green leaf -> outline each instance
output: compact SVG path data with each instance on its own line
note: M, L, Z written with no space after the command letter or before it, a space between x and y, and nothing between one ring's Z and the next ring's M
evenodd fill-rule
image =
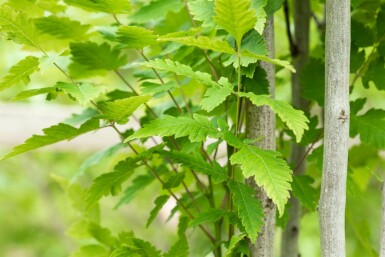
M116 165L113 172L106 173L101 175L94 180L91 186L88 190L86 194L85 205L85 211L89 210L92 207L105 195L110 194L112 188L120 187L122 183L128 179L132 175L134 170L137 166L136 162L139 160L135 158L127 158ZM123 169L119 167L122 166L127 167Z
M153 95L171 90L172 90L178 87L178 84L174 81L170 81L164 84L161 84L149 82L145 82L140 85L141 91L144 94L151 94Z
M131 48L140 49L152 44L156 42L157 37L153 32L142 27L132 26L120 26L117 32L116 33L117 35L116 40L122 44L125 48Z
M129 18L131 19L135 22L140 23L145 23L151 21L162 19L171 11L174 12L178 12L182 7L183 9L183 4L181 0L154 0L156 1L151 1L150 4L142 7L133 15Z
M115 210L124 204L126 204L130 203L141 190L145 189L145 187L151 184L154 180L154 176L150 174L145 174L147 175L142 175L137 177L132 181L132 185L131 185L125 189L123 195L119 201L115 206Z
M148 219L146 224L146 228L150 227L149 226L154 220L158 214L159 212L169 199L171 197L168 195L161 195L156 198L154 202L155 203L155 207L151 210L150 215Z
M385 66L385 62L384 58L378 57L373 60L370 63L368 68L362 77L362 83L365 88L369 88L369 82L372 81L375 85L377 89L381 90L385 90L385 74L383 71Z
M302 205L307 208L311 210L315 210L317 208L317 204L318 198L317 190L310 185L315 181L309 176L303 175L299 176L295 176L293 177L292 188L293 195L298 199L299 199Z
M226 216L227 212L226 210L222 209L209 209L208 211L201 213L198 214L195 218L189 225L194 227L199 225L203 223L213 223L220 219L222 217Z
M204 97L201 102L200 104L202 108L208 112L212 111L215 108L224 102L227 98L227 97L233 93L233 91L232 87L214 86L209 88L208 88L204 95Z
M40 69L38 68L39 62L38 58L31 56L29 56L24 59L20 61L15 65L10 68L9 73L0 83L0 91L1 91L12 86L21 81L22 81L26 84L28 84L30 80L29 77L32 74L36 71Z
M7 33L9 38L18 43L27 45L32 46L38 49L41 49L39 45L36 27L33 22L29 19L23 11L16 11L10 7L6 5L2 5L0 8L0 25L2 33Z
M306 99L311 101L315 100L320 106L324 106L325 86L325 65L323 61L319 59L310 58L303 68L300 78L301 86L301 96Z
M178 187L182 182L185 177L185 173L183 172L181 172L175 175L170 176L167 180L168 181L165 181L163 185L163 189L169 189Z
M110 46L106 43L99 45L90 41L82 43L71 43L70 48L72 56L73 61L85 66L91 70L97 69L114 70L126 64L126 56L120 56L120 51L116 49L112 50Z
M285 204L290 196L289 192L291 189L290 183L292 180L292 172L284 159L278 158L282 155L279 152L267 150L263 150L254 146L248 145L244 145L240 150L231 156L230 160L232 165L240 164L243 175L247 178L253 176L258 186L263 188L270 199L277 205L280 215L283 215Z
M54 36L60 39L72 39L79 40L83 39L85 35L88 31L91 25L82 25L80 22L72 20L66 17L59 17L51 15L46 17L41 17L34 20L35 25L40 32Z
M254 242L257 237L263 223L263 219L264 213L260 202L256 199L255 194L253 189L242 183L237 182L230 180L227 184L229 188L233 195L233 200L234 204L237 208L238 215L240 218L247 234L251 241Z
M220 40L211 38L205 36L191 37L193 36L179 37L172 37L165 36L158 38L158 41L163 42L168 42L166 41L174 42L189 46L194 46L203 49L207 50L211 50L217 52L232 54L236 54L235 50L225 41Z
M43 129L44 135L34 135L30 138L25 141L25 143L14 147L12 151L1 158L3 160L26 152L32 150L45 146L56 143L60 141L73 139L73 138L91 131L95 130L99 128L99 120L94 119L90 119L84 123L78 128L73 127L69 125L61 123L45 129Z
M94 86L93 84L87 83L76 83L76 84L61 82L57 82L56 86L65 93L72 96L74 98L83 106L90 103L90 102L98 97L103 93L105 92L106 88L103 86Z
M112 102L103 102L99 104L98 105L99 109L101 110L103 114L102 117L106 119L115 120L113 121L118 121L126 117L130 117L133 113L135 111L143 104L144 104L152 97L147 95L143 95L141 96L133 96L128 98L120 99L116 100Z
M189 249L188 242L185 236L183 236L179 238L179 240L172 245L168 252L163 255L163 257L188 257L189 255Z
M189 1L188 4L189 9L191 14L196 21L202 21L202 22L201 26L206 27L215 27L215 24L213 20L214 12L214 1L200 0L197 0L193 1Z
M46 87L44 88L34 89L30 90L22 91L12 98L12 101L18 101L22 100L35 96L43 94L53 93L56 92L56 87Z
M81 248L70 255L70 257L108 257L109 255L109 254L106 248L100 245L85 245L87 246L82 246Z
M305 130L307 130L308 126L307 124L309 121L303 112L304 111L294 109L291 105L283 101L273 99L268 95L256 95L250 92L248 93L242 93L242 92L238 94L242 97L248 97L252 103L257 106L267 105L275 112L294 134L296 137L296 141L300 142Z
M114 14L125 13L129 13L131 10L131 5L129 1L130 0L63 0L66 4L74 6L79 7L88 11L97 12L102 12Z
M240 234L242 235L233 235L231 239L228 247L226 253L225 257L232 257L234 252L234 251L241 240L247 235L244 234Z
M208 163L203 159L201 155L197 154L190 154L174 151L172 152L164 151L157 152L161 155L171 159L174 162L179 163L183 166L187 167L195 171L212 177L214 183L221 183L227 179L227 170L222 167L215 161L212 165Z
M372 29L364 24L359 22L352 18L351 23L351 40L354 45L358 47L366 47L371 46L374 44L374 40L373 29Z
M110 230L102 227L98 224L94 222L90 222L88 225L88 231L92 237L98 241L108 247L113 247L116 243L117 239L113 237Z
M380 149L385 149L385 110L375 109L371 109L364 114L359 116L355 115L351 115L351 125L350 136L354 137L358 134L360 135L360 139L367 144L374 146Z
M194 114L193 118L187 117L180 117L166 116L157 119L146 125L127 138L124 142L127 142L131 140L136 139L148 137L155 135L162 136L171 136L173 135L177 138L181 137L188 136L191 142L201 142L205 141L207 136L212 138L216 138L220 137L220 133L210 122L207 117L198 114Z
M248 50L243 50L245 51L241 51L241 57L249 57L254 58L258 60L274 64L275 65L281 66L290 71L294 73L296 72L295 68L290 64L290 62L282 60L269 58L268 56L256 54L253 53Z
M251 9L250 6L251 0L215 0L215 6L214 10L215 12L214 21L232 35L235 39L239 48L241 44L241 40L245 33L254 28L257 21L255 10Z
M198 71L197 72L193 71L191 67L187 65L182 64L178 62L173 62L172 60L166 59L165 60L161 59L157 59L153 60L148 61L150 62L145 62L144 65L150 68L172 72L176 74L194 79L208 86L221 86L217 82L213 81L210 74Z

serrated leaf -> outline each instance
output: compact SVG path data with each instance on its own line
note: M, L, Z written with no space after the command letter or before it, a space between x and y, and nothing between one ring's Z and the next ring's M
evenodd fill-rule
M159 212L165 204L166 204L170 197L169 195L161 195L156 198L154 202L155 203L155 207L151 210L150 215L148 219L146 224L146 228L148 228L150 224L151 224L158 214Z
M18 101L26 99L34 96L56 92L56 87L46 87L44 88L34 89L30 90L22 91L12 98L12 101Z
M198 214L195 218L190 224L190 226L197 226L203 223L213 223L220 219L220 218L225 216L227 213L227 211L223 209L209 209L208 211L201 213Z
M128 179L132 175L134 170L137 166L136 162L138 161L137 159L127 158L127 159L118 163L117 166L122 164L123 162L129 164L124 166L128 169L113 168L116 169L112 172L106 173L101 175L95 179L92 184L88 190L86 194L85 203L85 211L89 210L93 206L105 195L110 194L112 188L116 187L120 187L122 183Z
M242 235L233 235L231 239L228 247L226 253L225 257L232 257L235 249L241 240L247 235L243 234L240 234Z
M102 227L98 224L94 222L89 222L88 227L88 231L92 237L101 243L108 247L113 247L116 243L117 239L113 237L110 230L106 228Z
M99 104L98 105L99 109L101 110L103 114L102 117L106 119L115 120L113 121L118 121L126 117L128 117L132 115L134 111L136 111L140 106L148 101L151 97L152 96L145 95L141 96L133 96L128 98L120 99L116 100L112 102L103 102Z
M117 31L116 34L117 35L116 40L122 44L124 48L131 48L140 49L152 44L156 42L156 40L157 36L151 31L142 27L132 26L120 26Z
M178 87L178 85L177 83L173 81L169 81L169 82L162 84L154 83L150 82L146 82L142 83L140 87L143 94L150 94L154 95L158 93L165 92L171 90L172 90Z
M129 13L131 10L131 5L129 1L130 0L63 0L66 4L74 6L79 7L88 11L98 12L102 12L114 14L125 13Z
M80 83L72 84L74 83L57 82L56 87L61 90L65 93L75 98L80 104L84 106L84 105L89 104L89 102L95 99L105 92L106 88L103 86L96 86L92 84L88 83Z
M2 33L7 33L9 38L18 43L27 45L32 46L38 49L41 49L39 45L36 27L34 24L27 16L23 11L16 11L10 7L6 5L2 5L0 8L0 25Z
M174 42L189 46L194 46L203 49L207 50L211 50L217 52L232 54L236 54L235 50L225 41L220 40L211 38L205 36L191 37L193 36L187 37L172 37L164 36L164 37L157 38L159 42Z
M123 204L127 204L130 203L141 190L145 189L145 187L151 184L154 180L154 176L152 175L142 175L137 177L133 180L131 185L124 190L123 195L119 201L115 206L114 208L116 209L123 205Z
M291 130L292 130L296 138L297 143L300 142L305 130L309 128L307 124L309 121L303 111L294 109L291 105L283 101L273 99L268 95L256 95L250 92L248 93L242 93L242 92L238 94L242 97L248 97L252 103L257 106L267 105L274 111L287 126Z
M10 68L9 73L0 83L0 91L1 91L12 86L21 81L22 81L26 84L30 83L29 82L29 76L38 70L39 61L38 58L32 56L28 56Z
M183 4L181 0L154 0L156 1L151 1L148 5L142 6L135 14L130 17L134 22L140 23L142 24L147 22L161 19L165 17L170 11L173 12L178 12L182 7L183 9Z
M206 162L200 155L196 154L190 154L179 152L158 151L158 153L163 156L170 158L173 161L191 169L195 171L212 177L214 183L221 183L227 179L227 170L222 167L215 161L212 165Z
M163 255L163 257L188 257L189 255L189 249L188 242L185 236L183 236L179 238L179 240L172 245L168 252Z
M212 86L216 85L219 86L218 82L213 81L210 74L198 71L197 72L193 71L191 67L187 65L182 64L178 62L173 62L172 60L168 59L156 59L154 60L150 60L149 62L145 62L144 65L148 67L160 70L163 70L175 73L175 74L191 78L196 80L208 86Z
M372 81L375 85L378 90L385 90L385 74L383 71L385 66L385 62L384 58L378 57L376 58L370 62L369 66L366 71L362 77L362 83L365 88L369 88L369 82Z
M59 17L52 15L45 17L41 17L34 20L35 25L40 32L54 36L61 39L73 39L78 40L83 39L90 27L90 25L82 25L80 22L72 20L66 17Z
M163 185L163 189L169 189L178 187L182 182L185 177L185 173L184 172L180 172L180 173L171 176L166 180Z
M302 176L295 176L293 177L292 188L293 195L298 199L299 199L302 205L307 208L311 210L315 210L317 206L317 202L318 198L317 190L312 187L311 185L314 181L311 177L304 175L300 175Z
M279 152L261 149L257 147L249 145L244 145L240 150L231 156L230 161L233 165L237 164L241 165L241 169L243 174L246 178L254 176L256 182L259 187L262 187L270 199L277 205L280 215L282 215L287 201L290 196L289 192L291 189L290 183L292 180L292 172L284 159L278 158L282 155Z
M227 98L227 97L233 93L233 89L230 87L214 86L207 89L202 100L200 104L202 108L208 112L212 111L215 108L224 102Z
M290 62L282 60L269 58L268 56L264 55L255 54L247 50L243 50L245 51L241 51L240 57L249 57L254 58L258 60L274 64L275 65L281 66L290 71L294 73L296 72L295 68L290 63Z
M263 219L264 213L260 202L256 199L255 194L253 189L242 183L237 182L230 180L227 184L229 188L233 195L233 200L234 204L237 208L237 213L241 220L247 234L251 241L254 242L257 237L263 223Z
M84 123L78 128L73 127L69 125L61 123L58 124L45 129L43 129L44 135L34 135L30 138L25 141L25 143L14 147L12 151L1 158L1 160L7 159L14 156L24 153L31 150L59 142L60 141L73 139L73 138L91 131L95 130L99 128L99 120L94 119L90 119Z
M364 114L359 116L355 115L351 115L351 121L350 119L351 125L350 136L354 137L358 134L360 135L360 139L367 144L374 146L380 149L385 149L385 110L375 109L371 109Z
M92 70L98 69L111 70L117 69L122 66L126 64L126 56L121 56L120 51L116 49L112 50L110 46L106 43L99 45L95 43L91 42L85 42L83 43L71 43L70 48L72 56L73 61L85 66L89 69Z
M194 0L196 1L192 1L188 2L188 6L191 14L196 21L202 21L202 22L201 26L206 27L215 27L215 24L213 20L214 12L214 1L200 0Z
M127 142L131 140L136 139L148 137L155 135L162 136L171 136L173 135L177 138L181 137L188 136L191 142L202 142L206 140L206 137L216 138L220 137L220 133L210 122L207 117L198 114L194 114L193 118L187 117L180 117L166 116L157 119L146 125L127 138L124 142Z
M137 253L142 257L161 257L161 252L154 247L151 243L141 239L136 238L132 238L131 240L132 242L130 246L129 247L134 250L135 250L135 253Z
M213 19L217 24L223 28L228 32L234 37L236 41L238 46L240 46L242 38L246 32L254 28L257 21L255 10L251 9L250 6L251 2L247 0L216 0L214 9L215 15Z

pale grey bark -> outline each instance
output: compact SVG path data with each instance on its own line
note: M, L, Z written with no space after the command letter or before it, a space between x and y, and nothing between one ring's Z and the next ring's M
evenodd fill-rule
M302 73L302 69L308 60L309 42L309 26L311 15L309 0L294 0L294 17L295 33L294 35L296 51L293 61L296 71L297 72L292 74L292 103L295 108L300 109L304 111L308 111L308 102L300 96L300 90L301 86L300 81L300 77ZM298 243L300 228L301 204L292 194L289 200L290 208L288 211L289 219L285 229L282 234L281 249L281 257L298 257L299 255ZM304 173L306 166L305 161L299 164L305 153L305 147L294 143L291 146L291 151L289 161L296 169L294 171L294 175L300 175Z
M256 242L250 242L249 245L251 257L273 257L274 247L275 224L276 212L276 207L263 190L256 185L254 178L248 178L247 183L254 188L257 197L261 202L264 209L265 218L264 219L264 224L257 238ZM272 150L276 148L275 137L275 115L268 106L256 107L249 102L247 103L246 118L246 132L248 138L258 138L262 136L265 137L255 145L259 147ZM274 47L274 19L272 17L268 19L263 35L269 52L269 57L273 58L275 50ZM271 96L274 97L275 85L275 66L269 63L261 62L261 67L266 71L269 84L269 88Z
M325 118L324 133L324 154L320 204L319 209L321 241L321 251L323 257L346 257L345 242L345 215L346 193L346 184L348 149L349 125L349 72L350 50L350 1L346 0L326 0L326 31L325 42L326 56L325 60L326 64L325 106L324 113Z
M380 250L379 257L385 257L385 183L383 183L382 188L382 209L381 234Z

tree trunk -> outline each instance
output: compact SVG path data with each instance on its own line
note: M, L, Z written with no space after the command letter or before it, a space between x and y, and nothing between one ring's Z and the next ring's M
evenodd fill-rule
M308 101L300 97L300 78L302 73L302 69L308 60L309 42L309 26L311 14L310 9L310 4L309 0L294 0L295 38L295 42L294 52L292 53L293 63L297 72L292 74L292 103L295 108L308 112ZM289 202L291 207L288 211L289 219L285 229L282 234L281 253L282 257L299 257L298 242L300 227L301 206L299 201L291 195ZM291 152L289 161L295 168L305 153L305 147L304 147L294 143L291 146ZM304 161L294 170L294 175L300 175L304 173L306 166Z
M379 257L385 257L385 183L383 183L382 188L382 218L381 235L380 250Z
M346 257L345 244L345 215L346 193L346 184L348 149L349 127L349 72L350 50L350 1L346 0L326 0L326 35L325 39L326 55L325 59L326 65L325 106L324 147L323 172L322 176L321 195L319 207L321 242L322 257Z
M254 188L257 197L261 202L264 209L265 218L264 219L264 224L257 238L256 242L250 242L249 245L251 257L272 257L274 252L274 244L276 209L276 207L263 190L256 185L254 178L247 179L247 183ZM263 140L259 141L256 145L261 148L273 150L276 148L275 135L275 114L268 106L257 107L248 102L247 101L246 132L248 138L257 138L264 136ZM274 58L274 20L272 16L267 21L263 36L269 51L269 57ZM275 66L269 63L261 62L261 66L266 72L271 96L274 97L275 85Z

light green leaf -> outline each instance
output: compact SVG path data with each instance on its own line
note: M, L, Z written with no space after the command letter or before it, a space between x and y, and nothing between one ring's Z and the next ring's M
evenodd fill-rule
M173 244L167 253L164 254L163 257L188 257L189 255L189 249L188 242L185 236L181 236L178 241Z
M0 8L0 22L1 32L7 33L9 38L18 43L27 45L32 46L38 49L41 49L39 45L36 27L33 22L29 19L23 11L16 11L10 7L6 5L2 5Z
M105 92L106 88L103 86L95 86L89 83L81 83L73 84L62 82L57 82L57 84L56 85L58 89L63 90L63 92L74 97L81 105L85 105L90 103L89 102L95 99Z
M162 60L164 59L157 59L153 60L148 61L150 62L145 62L144 65L150 68L172 72L176 74L194 79L208 86L220 85L217 82L213 81L210 74L198 71L197 72L193 71L191 67L187 65L182 64L178 62L174 62L168 59Z
M25 141L25 143L14 147L12 151L1 158L1 160L7 159L14 156L24 153L31 150L59 142L60 141L73 139L73 138L91 131L95 130L99 128L99 120L94 119L90 119L84 123L78 128L73 127L69 125L61 123L45 129L43 129L44 135L34 135L30 138Z
M198 214L195 218L189 225L194 227L206 222L211 224L215 222L221 218L222 217L226 216L227 212L226 210L222 209L209 209L208 211L201 213Z
M351 115L351 128L350 133L351 137L355 137L358 133L360 136L360 140L368 144L376 147L380 149L385 149L385 111L378 109L371 109L364 114L359 116L355 115Z
M158 214L159 212L169 199L171 197L168 195L161 195L156 198L154 202L155 203L155 207L151 210L150 215L148 219L146 224L146 228L148 228L150 224L151 224Z
M88 11L98 12L102 12L114 14L125 13L129 13L131 10L131 5L129 1L130 0L63 0L66 4L74 6L79 7Z
M236 182L231 179L227 184L229 188L233 195L233 200L234 204L237 208L238 215L240 218L247 234L251 241L254 242L257 237L263 223L263 219L264 213L260 202L256 199L255 195L254 190L249 187L243 183Z
M204 95L204 97L201 102L200 104L202 108L208 112L212 111L215 108L224 102L228 96L232 94L233 90L231 87L214 86L209 88L208 88Z
M298 199L299 199L302 205L307 208L311 210L315 210L317 206L318 197L317 190L313 187L311 185L314 181L311 177L303 175L299 176L295 176L293 177L292 188L293 195Z
M211 38L205 36L191 37L193 36L187 37L171 37L166 36L158 38L158 41L163 42L168 42L166 41L174 42L189 46L194 46L202 49L231 54L236 54L235 50L225 41L220 40Z
M163 136L161 137L174 135L177 138L181 137L188 136L191 142L201 142L205 141L207 136L212 138L216 138L220 137L220 133L210 122L207 117L198 114L194 114L193 118L187 117L180 117L166 116L157 119L146 125L127 138L125 142L135 139L149 137L154 135Z
M230 159L232 165L240 164L243 175L247 178L253 176L258 186L263 188L270 199L277 205L280 215L282 215L287 201L290 196L289 192L291 189L290 183L292 180L292 172L284 159L278 158L282 155L279 152L267 150L263 150L257 147L249 145L244 145L240 150L232 155Z
M143 95L141 96L135 96L127 98L121 99L116 100L112 102L103 102L99 104L98 105L99 109L101 110L103 114L102 117L106 119L115 120L113 121L118 121L126 117L128 117L132 115L134 111L136 111L140 106L148 101L148 100L152 97L147 95Z
M90 25L82 25L80 22L72 20L66 17L59 17L51 15L51 16L37 18L34 21L37 28L40 32L54 36L61 39L72 39L79 40L83 39L90 27Z
M73 61L85 66L91 70L97 69L114 70L126 64L126 56L120 56L120 51L116 49L112 50L110 46L106 43L99 45L90 41L82 43L71 43L70 48L72 56Z
M161 84L149 82L145 82L140 85L141 91L144 94L150 94L154 95L158 93L165 92L171 90L172 90L178 87L178 84L174 81L170 81L164 84Z
M88 190L86 194L85 203L85 211L89 210L92 207L105 195L109 195L114 188L117 188L132 175L134 170L137 166L136 162L138 162L138 158L127 158L116 165L113 172L106 173L101 175L94 180L91 186ZM125 168L121 168L123 165Z
M137 177L133 180L131 185L125 189L123 195L119 201L115 206L115 210L124 204L126 204L130 203L141 190L145 189L145 187L151 184L154 180L154 176L150 174L145 174L147 175L141 175Z
M70 255L70 257L108 257L109 255L109 254L106 248L100 245L85 245L87 246L82 246L81 248Z
M134 22L142 24L147 22L161 19L165 17L170 11L173 12L178 12L182 7L183 9L183 4L181 0L154 0L156 1L151 1L148 5L141 7L135 14L130 17Z
M94 222L89 222L88 227L88 231L91 236L99 242L103 244L108 247L113 247L116 243L117 239L114 237L112 235L110 230L106 228L102 227L98 224Z
M179 152L160 151L157 153L170 159L174 162L178 163L195 171L212 177L214 183L221 183L227 179L227 170L222 167L215 161L212 165L208 163L198 154L190 154Z
M56 92L56 87L46 87L44 88L34 89L20 92L15 96L12 99L12 101L17 101L26 99L34 96Z
M191 15L195 18L193 19L197 21L202 21L202 25L200 26L207 27L215 27L215 24L213 20L214 12L214 1L202 0L197 0L193 1L189 1L188 5Z
M300 142L305 130L307 130L308 126L307 124L309 121L303 112L304 111L294 109L291 105L283 101L273 99L268 95L256 95L250 92L248 93L242 93L242 92L238 94L242 97L249 98L252 103L257 106L267 105L275 112L294 134L296 137L296 141Z
M239 48L242 38L246 32L254 28L257 21L255 10L250 8L251 0L215 0L215 12L214 21L232 35L235 39Z
M241 57L249 57L254 58L258 60L274 64L275 65L281 66L290 71L294 73L296 72L295 68L287 61L276 59L272 59L267 56L263 55L255 54L247 50L243 51L241 51Z
M29 77L33 73L38 70L39 61L37 57L29 56L24 59L18 62L17 64L10 68L9 73L0 83L0 91L1 91L12 86L21 81L22 81L26 84L28 84L30 80Z
M117 35L116 40L122 44L125 48L131 48L140 49L144 47L152 44L156 42L157 35L154 35L153 31L146 29L142 27L132 26L120 26L117 32L116 33Z
M230 241L229 245L227 249L225 257L232 257L233 255L233 253L240 241L247 235L244 234L240 234L242 235L236 235L232 236L231 240Z

